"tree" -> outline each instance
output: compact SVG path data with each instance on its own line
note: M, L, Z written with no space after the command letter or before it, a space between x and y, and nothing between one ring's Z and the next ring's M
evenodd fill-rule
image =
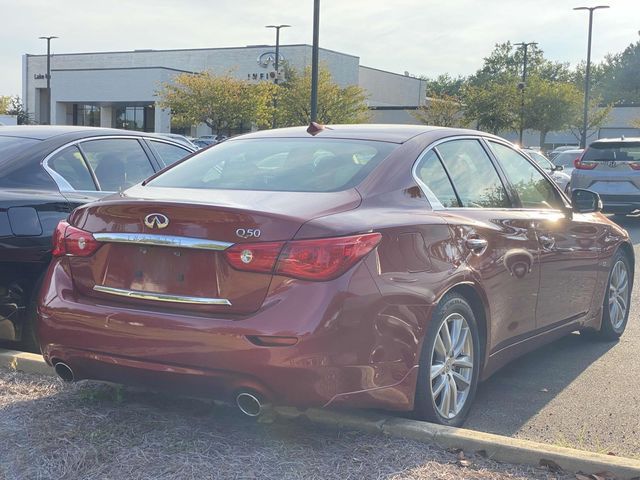
M597 129L607 121L612 109L612 105L602 106L601 107L602 99L599 97L590 98L587 121L587 131ZM569 124L568 127L571 132L578 141L582 139L584 117L582 103L580 107L575 109L574 115Z
M452 77L447 73L438 75L435 79L430 79L426 77L420 77L426 81L426 96L434 98L447 97L458 99L461 97L463 88L466 82L466 78L461 76L456 77Z
M7 111L9 108L11 100L11 96L0 96L0 114L7 114Z
M480 87L470 85L465 88L463 96L466 107L465 112L465 120L469 123L475 123L479 129L483 129L495 134L501 131L514 129L518 123L519 115L519 96L513 84L493 82Z
M9 105L6 110L6 114L11 115L15 115L17 118L17 125L28 125L34 123L32 114L31 114L25 109L19 96L10 97Z
M561 82L554 82L538 77L532 77L528 80L524 107L525 128L540 131L540 146L544 144L546 134L551 131L562 130L568 128L576 116L581 104L582 95L579 89L571 83Z
M159 106L170 110L174 121L177 125L188 126L204 123L216 132L237 127L249 123L264 127L270 124L272 112L272 97L275 86L269 82L252 83L232 77L229 73L218 76L209 71L197 74L183 73L176 76L172 82L162 84L156 95L160 98Z
M421 122L428 125L447 127L463 127L468 125L468 121L464 118L463 106L456 98L446 95L441 95L437 97L432 96L427 99L425 104L419 107L420 108L411 114Z
M640 104L640 65L640 40L635 43L628 46L623 52L613 55L607 55L602 63L599 67L602 71L602 79L599 85L597 85L596 92L602 96L603 100L606 104L623 105L629 105Z
M365 90L358 86L352 85L345 87L341 87L333 81L329 69L322 65L319 69L318 82L318 107L317 116L318 122L325 124L337 124L364 123L368 118L368 109ZM279 126L289 126L306 125L310 122L311 68L307 67L302 74L285 65L286 81L279 85L278 96L278 108L277 113Z

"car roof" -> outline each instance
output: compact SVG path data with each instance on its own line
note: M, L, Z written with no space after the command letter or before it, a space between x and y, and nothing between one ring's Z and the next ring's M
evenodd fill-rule
M599 143L597 144L604 143L611 143L632 142L640 142L640 137L619 137L615 138L604 138L596 140L590 144Z
M424 125L396 124L351 124L347 125L327 125L313 136L320 138L349 139L383 141L394 143L403 143L418 135L439 130L446 136L471 134L476 135L481 134L487 137L491 135L472 130L430 126ZM236 139L261 138L307 138L311 136L307 131L307 127L291 127L271 130L264 130L239 136L226 141L236 141Z
M25 126L4 126L0 127L0 136L6 136L28 138L39 140L46 140L54 137L63 135L76 134L81 138L86 136L101 135L124 135L145 136L144 132L108 128L94 127L72 126L61 125L41 126L23 125Z

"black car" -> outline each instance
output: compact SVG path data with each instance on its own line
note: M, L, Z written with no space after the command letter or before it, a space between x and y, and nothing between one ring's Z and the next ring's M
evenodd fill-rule
M144 133L112 129L70 126L27 126L9 127L1 126L0 131L0 340L19 342L32 351L37 344L33 327L35 304L40 279L50 260L52 234L59 221L67 217L74 208L137 184L154 173L192 153L193 149L171 140Z

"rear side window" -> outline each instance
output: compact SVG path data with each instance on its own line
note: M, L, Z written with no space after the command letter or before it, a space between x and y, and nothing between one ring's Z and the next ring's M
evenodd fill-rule
M459 207L460 205L450 180L440 160L434 151L430 150L423 158L418 165L416 171L418 177L431 191L437 198L444 207Z
M524 157L519 153L512 149L502 144L489 141L490 145L503 168L506 176L515 189L519 197L523 208L538 209L551 209L560 207L559 196L552 184Z
M88 191L95 191L96 187L88 168L80 152L76 146L70 146L59 152L49 159L48 166L68 182L75 190Z
M137 139L121 139L103 139L86 141L81 144L81 148L94 172L100 186L100 190L112 192L123 190L138 183L152 175L154 171L149 159Z
M281 191L326 192L338 191L351 188L361 182L371 170L390 154L397 145L384 142L353 140L306 138L269 138L265 139L248 139L225 142L199 153L170 169L153 180L148 184L159 187Z
M436 149L452 181L463 207L480 208L507 208L511 206L504 187L494 166L481 144L474 139L454 140L438 145Z
M190 151L181 147L163 142L152 140L148 140L155 153L160 159L164 166L168 166L180 160L191 153Z
M609 142L595 143L591 144L585 153L581 161L630 161L635 162L640 161L640 142L624 141L618 142Z

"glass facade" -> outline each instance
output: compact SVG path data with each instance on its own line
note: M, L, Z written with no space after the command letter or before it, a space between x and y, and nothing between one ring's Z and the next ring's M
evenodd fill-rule
M73 119L73 125L86 126L91 126L100 127L100 107L95 105L87 104L73 104L73 113L72 111Z
M155 131L155 108L151 106L121 105L114 108L114 126L121 129L151 132Z

